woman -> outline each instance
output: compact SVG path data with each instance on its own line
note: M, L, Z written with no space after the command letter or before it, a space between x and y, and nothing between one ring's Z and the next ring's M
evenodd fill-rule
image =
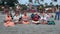
M28 17L26 13L25 12L22 16L22 23L25 24L29 24Z

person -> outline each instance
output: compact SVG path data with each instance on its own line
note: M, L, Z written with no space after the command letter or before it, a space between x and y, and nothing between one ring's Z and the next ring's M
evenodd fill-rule
M59 16L60 18L59 14L60 15L59 9L56 9L55 16L55 20L58 19L59 21ZM58 18L57 19L57 17L58 17Z
M32 18L33 18L35 14L32 12L31 17Z
M13 21L13 16L14 18L15 12L13 11L11 11L10 14L12 18Z
M25 24L29 24L29 20L27 14L25 12L22 16L22 23Z
M50 17L49 13L43 13L45 12L41 13L41 17L40 21L41 19L41 24L47 24L48 18Z
M20 7L19 3L16 7L16 11L19 15L20 11Z
M4 7L3 12L4 10L4 14L8 13L9 12L7 7Z
M7 13L5 17L5 21L8 21L9 19L9 21L13 19L11 18L10 14Z
M54 21L54 16L52 14L50 18L48 18L48 21Z
M33 14L32 20L32 23L36 24L40 24L39 21L40 16L39 16L37 12L34 16Z
M6 27L10 27L11 25L11 27L15 25L14 22L7 20L9 21L5 21L4 26Z
M52 14L50 18L49 17L47 23L48 21L48 25L55 25L54 18L54 16Z
M19 15L17 14L16 13L14 17L13 18L13 22L14 20L15 24L18 24L19 19Z
M32 13L32 12L36 12L36 10L33 6L29 11Z
M20 12L19 17L19 22L17 23L22 24L21 20L22 22L22 14Z

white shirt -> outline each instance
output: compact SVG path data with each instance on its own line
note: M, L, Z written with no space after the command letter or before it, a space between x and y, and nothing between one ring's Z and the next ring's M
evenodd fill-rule
M13 22L18 22L19 18L19 16L14 16L13 20L15 21Z
M40 20L44 19L45 20L47 21L50 16L46 14L45 13L44 18L42 15Z

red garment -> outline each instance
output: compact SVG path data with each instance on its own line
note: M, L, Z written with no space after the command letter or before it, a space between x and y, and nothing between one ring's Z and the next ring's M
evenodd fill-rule
M38 15L35 15L33 18L34 21L38 21L39 17Z

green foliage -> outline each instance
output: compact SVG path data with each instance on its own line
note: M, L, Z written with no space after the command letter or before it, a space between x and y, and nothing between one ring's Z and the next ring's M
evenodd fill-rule
M23 5L25 6L22 6L22 10L27 10L27 6Z

